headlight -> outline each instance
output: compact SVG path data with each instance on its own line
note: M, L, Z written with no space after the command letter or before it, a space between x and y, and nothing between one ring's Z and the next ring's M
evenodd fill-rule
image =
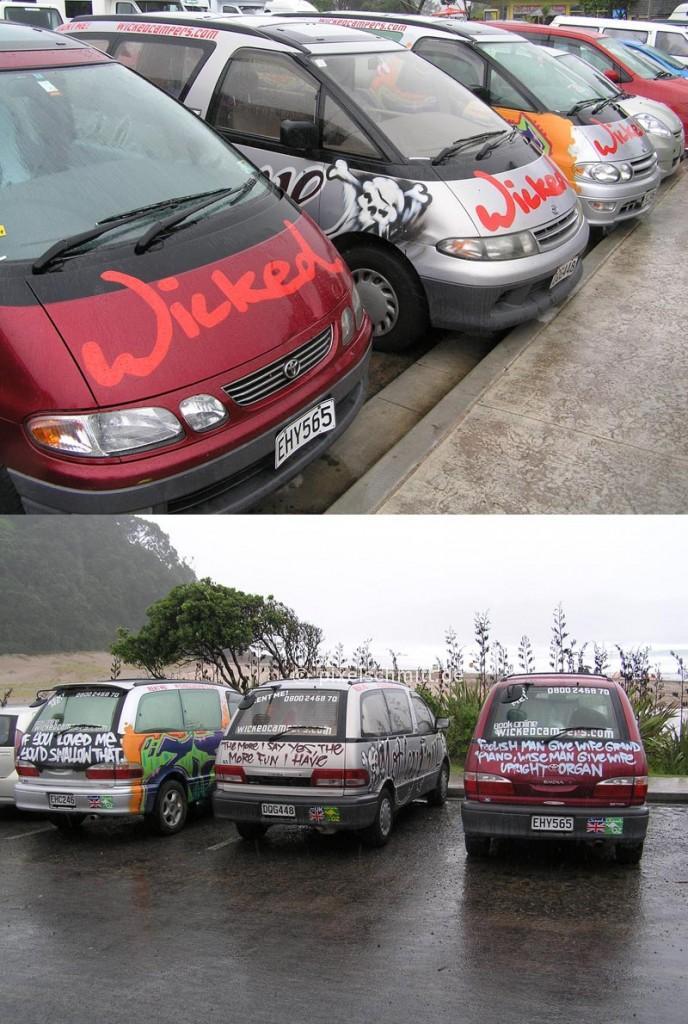
M62 453L82 457L102 457L122 455L148 448L171 443L183 437L183 430L177 418L166 409L151 407L90 414L62 415L42 415L32 418L28 424L28 431L34 442L43 448Z
M208 430L222 423L228 416L227 410L221 402L213 396L205 394L199 394L186 399L181 402L179 408L185 420L194 431L201 432Z
M364 308L356 286L354 283L352 290L352 304L356 328L360 329L364 316Z
M520 258L536 254L539 250L534 237L528 230L516 233L484 238L448 238L437 243L436 249L443 254L463 259L474 260L503 260Z
M645 131L659 136L669 138L672 134L669 128L658 118L648 113L642 113L634 115L635 122L638 122Z
M575 165L575 177L591 180L602 183L613 183L622 180L622 173L618 166L612 163L583 163Z
M354 314L351 308L347 306L342 312L340 320L342 346L347 346L353 340L355 333L355 327Z

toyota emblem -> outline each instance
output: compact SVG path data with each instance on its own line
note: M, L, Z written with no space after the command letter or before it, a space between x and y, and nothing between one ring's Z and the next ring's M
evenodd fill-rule
M301 370L301 365L299 360L294 358L289 360L284 366L283 371L287 379L292 380L298 376Z

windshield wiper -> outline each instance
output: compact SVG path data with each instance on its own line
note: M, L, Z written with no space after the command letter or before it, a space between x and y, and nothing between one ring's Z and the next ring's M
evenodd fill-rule
M507 129L502 129L498 131L485 132L465 139L455 141L441 150L431 161L432 165L437 165L442 163L446 158L463 149L473 145L476 145L484 140L504 135Z
M272 742L276 741L290 732L296 730L301 730L316 731L320 732L325 731L329 731L329 727L323 726L315 726L307 724L299 724L297 725L291 725L286 727L279 732L269 737L267 741Z
M552 736L545 738L543 742L548 743L556 739L573 731L583 731L598 730L602 728L606 731L606 727L601 727L597 725L585 725L581 726L570 726L563 729Z
M579 101L571 108L567 111L565 116L569 117L573 116L586 107L592 105L599 103L599 97L593 97L588 99Z
M607 97L602 99L592 108L591 112L592 116L598 113L606 106L610 104L614 104L616 101L616 97Z
M57 260L109 231L133 221L150 212L187 203L196 200L204 200L204 204L232 191L224 188L185 196L173 197L104 218L91 228L59 240L52 245L33 263L32 270L34 274L42 273ZM195 209L184 210L184 216L190 215ZM250 178L245 184L250 181L255 182L256 179Z
M192 206L174 213L152 225L136 243L134 249L137 254L143 254L157 238L171 230L185 220L221 199L232 197L231 206L254 188L258 181L257 177L251 176L242 185L234 188L217 190L213 193L207 193L203 199Z
M483 159L494 150L506 142L512 142L517 136L521 134L520 129L514 127L500 137L491 142L487 142L476 155L475 159L478 161Z
M677 77L669 71L663 70L659 71L655 77L655 79L663 79Z

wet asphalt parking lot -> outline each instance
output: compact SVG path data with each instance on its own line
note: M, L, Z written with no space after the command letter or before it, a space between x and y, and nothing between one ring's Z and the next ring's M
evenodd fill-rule
M61 835L42 819L13 812L0 814L0 1020L25 1024L50 1021L161 1022L238 1021L262 1024L281 1022L450 1022L454 1024L546 1022L625 1024L685 1024L688 1017L688 806L653 806L644 861L635 869L571 848L541 844L529 847L504 846L484 862L465 859L458 800L436 810L419 801L400 814L390 844L383 850L364 849L352 835L321 836L286 826L276 827L258 844L240 841L231 824L201 815L174 839L152 838L139 821L88 822L76 836Z

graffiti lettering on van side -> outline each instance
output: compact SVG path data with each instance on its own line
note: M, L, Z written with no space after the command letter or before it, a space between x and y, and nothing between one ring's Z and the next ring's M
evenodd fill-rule
M568 183L562 173L552 165L552 172L536 178L531 175L525 175L525 187L518 187L511 178L500 179L486 172L475 171L473 175L491 185L501 198L502 206L491 210L481 204L475 207L475 211L483 226L490 231L511 227L516 217L517 208L527 215L538 208L548 199L558 197L567 191Z
M149 353L144 356L136 356L129 352L120 353L110 364L99 342L91 340L82 346L83 361L88 372L100 386L111 387L118 385L125 376L147 377L160 366L169 352L176 323L187 339L197 339L203 330L215 328L225 321L233 311L244 314L255 304L282 299L295 294L314 279L318 267L331 274L344 274L344 264L340 258L330 262L315 252L294 224L285 220L284 225L298 247L291 261L283 259L271 260L265 264L260 272L246 271L234 282L222 270L214 270L209 277L216 290L216 300L200 291L191 295L190 309L178 301L168 302L159 292L172 293L179 288L179 280L174 277L162 279L154 286L130 275L112 270L101 273L101 280L121 285L137 297L153 315L155 323L155 337ZM262 288L256 284L260 274Z
M439 765L444 748L442 736L436 735L431 738L426 737L414 738L413 743L409 743L408 737L404 736L385 738L371 744L361 752L362 767L368 770L372 787L388 777L396 782L409 780Z
M289 167L276 171L269 165L265 165L260 170L298 206L304 205L319 195L325 184L325 174L323 168L315 166L308 167L301 171L293 167Z
M617 122L614 127L604 123L598 122L599 127L604 131L610 140L609 145L594 138L593 145L602 156L614 154L617 152L620 146L624 146L628 141L635 137L641 138L645 133L642 128L634 122L629 120L620 124Z

